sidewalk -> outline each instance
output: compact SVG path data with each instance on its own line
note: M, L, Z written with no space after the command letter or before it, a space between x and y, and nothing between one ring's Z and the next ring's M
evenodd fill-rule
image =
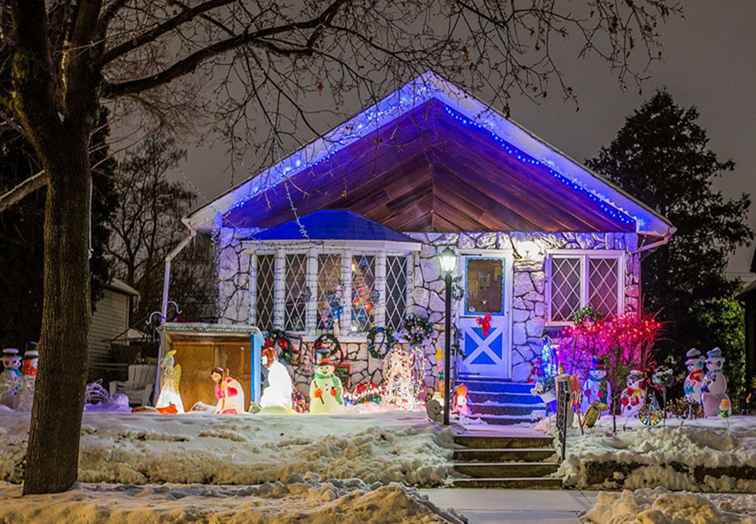
M499 489L422 489L418 491L429 498L431 502L444 509L453 509L467 518L471 524L526 524L530 523L549 524L574 524L579 522L578 515L592 506L596 496L594 492L589 492L558 490L521 490Z

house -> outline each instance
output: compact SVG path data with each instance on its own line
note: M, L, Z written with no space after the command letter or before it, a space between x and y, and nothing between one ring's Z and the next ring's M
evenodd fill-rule
M527 382L542 345L542 335L550 328L568 325L577 309L589 305L605 315L640 311L640 252L667 243L675 228L651 209L445 79L429 71L316 140L192 213L185 221L191 230L216 235L219 249L218 279L221 322L253 324L264 330L278 328L301 335L305 343L314 339L328 327L329 306L336 298L340 304L339 339L350 365L350 383L380 381L381 364L367 352L368 335L378 327L397 330L408 313L420 315L434 324L434 337L443 345L444 285L436 255L447 246L453 248L458 258L453 313L456 340L460 346L457 374L482 380ZM307 381L307 365L303 364L296 380L302 385ZM490 313L490 328L484 332L478 320Z
M744 306L746 370L746 387L753 389L753 385L756 378L756 280L752 280L737 297ZM756 252L755 250L752 260L750 269L751 273L756 274Z
M112 279L110 283L104 286L102 297L97 301L92 316L88 338L89 380L93 380L104 377L112 362L111 347L112 341L128 333L130 325L130 319L131 301L139 297L139 292L119 279Z

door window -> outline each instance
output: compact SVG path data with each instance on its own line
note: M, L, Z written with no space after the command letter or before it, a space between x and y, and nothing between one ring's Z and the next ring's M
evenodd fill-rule
M498 314L503 313L503 261L499 259L492 259L472 258L467 260L466 267L466 286L465 313L474 315L487 313Z

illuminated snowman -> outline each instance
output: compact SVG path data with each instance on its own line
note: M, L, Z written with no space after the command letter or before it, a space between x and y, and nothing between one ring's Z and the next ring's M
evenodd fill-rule
M691 348L686 355L686 365L688 373L684 381L683 389L686 399L692 403L701 403L701 393L704 376L705 359L697 348Z
M627 387L622 391L620 399L622 414L627 417L636 417L645 403L646 393L645 374L638 370L632 370L627 379Z
M591 404L596 403L606 406L602 411L608 411L610 406L611 388L607 378L606 366L602 360L594 357L592 361L592 366L588 373L588 377L583 386L581 401L581 412L586 413Z
M319 353L317 357L317 361L313 379L310 385L310 413L314 414L340 412L343 407L343 390L341 381L335 374L335 366L331 360L323 353Z
M21 371L21 360L18 349L14 348L7 348L3 350L2 363L4 368L0 376L0 404L12 409L16 408L18 400L18 396L23 386Z
M723 365L725 360L722 356L720 348L714 348L706 354L706 372L701 389L701 396L703 407L705 417L717 416L720 411L720 406L723 400L727 400L726 405L730 406L730 400L727 394L727 380L723 372Z
M260 402L260 407L264 409L269 409L282 408L287 411L292 411L292 396L293 386L291 378L287 369L277 358L276 350L272 347L268 347L263 350L262 357L262 363L268 370L268 386L263 390Z
M37 373L38 369L38 351L31 349L25 352L23 357L22 374L22 385L18 394L17 403L17 409L20 411L31 411L32 407Z

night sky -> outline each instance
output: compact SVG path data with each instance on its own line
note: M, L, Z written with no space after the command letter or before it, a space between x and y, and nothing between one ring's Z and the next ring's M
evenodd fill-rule
M643 83L641 95L633 85L623 91L605 64L598 60L579 61L568 56L561 57L562 70L579 97L579 108L572 102L563 102L557 93L538 105L524 98L515 98L511 104L511 117L539 136L580 161L594 155L601 146L609 143L630 113L658 87L666 87L678 104L685 106L696 105L701 113L700 123L709 133L712 149L722 157L736 161L736 171L717 184L725 194L756 193L756 40L756 31L752 28L756 17L756 0L730 0L715 2L700 0L686 1L685 18L672 21L661 29L664 43L664 61L655 63L649 72L650 78ZM181 168L180 178L191 181L202 203L229 188L232 176L226 171L225 145L220 144L213 148L196 148L186 143L189 150L188 160ZM733 276L747 276L752 248L743 248L733 255L729 269ZM750 223L756 230L756 213L751 212ZM324 122L323 131L339 122ZM475 93L485 99L485 94Z

